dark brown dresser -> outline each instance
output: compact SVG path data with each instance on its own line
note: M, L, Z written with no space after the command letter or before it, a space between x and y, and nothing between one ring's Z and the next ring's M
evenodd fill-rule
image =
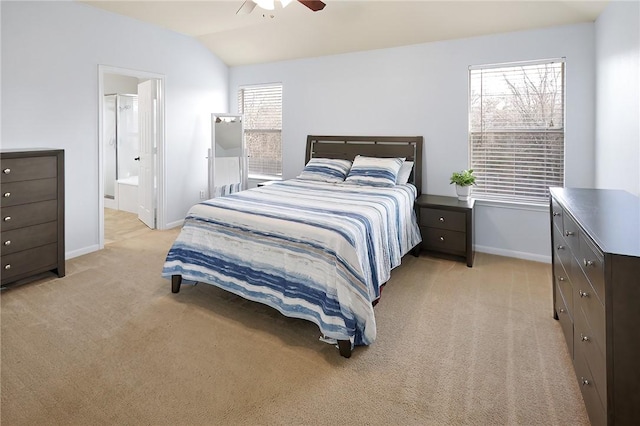
M456 257L466 261L467 266L472 267L474 258L473 237L473 225L474 219L473 212L474 200L461 201L456 197L452 197L423 194L418 197L415 202L422 239L421 248L433 254L443 255L447 257Z
M627 425L640 424L640 198L622 190L551 188L550 208L552 252L554 317L560 321L573 362L575 371L592 425Z
M1 244L0 248L1 266L1 281L3 285L47 271L52 271L60 277L65 276L64 211L64 150L34 149L30 150L0 150L1 171L0 176L0 219Z

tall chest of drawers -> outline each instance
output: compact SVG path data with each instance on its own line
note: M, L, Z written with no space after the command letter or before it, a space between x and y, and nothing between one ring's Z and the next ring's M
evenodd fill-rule
M638 424L640 415L640 198L619 190L552 188L550 205L552 253L554 317L559 320L572 358L575 372L592 425L616 425Z
M0 217L1 244L0 248L2 285L48 271L52 271L60 277L65 276L64 209L64 150L32 149L34 150L0 150Z

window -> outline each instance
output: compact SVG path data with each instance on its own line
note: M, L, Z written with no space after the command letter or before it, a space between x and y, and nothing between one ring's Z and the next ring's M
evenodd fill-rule
M248 160L248 174L276 177L282 177L282 84L274 85L256 86L241 88L238 93L238 99L239 113L244 114L244 129Z
M474 198L537 203L547 203L549 195L549 186L563 186L564 178L564 60L548 60L543 61L470 67L469 127L471 167L476 175L476 186L473 190Z

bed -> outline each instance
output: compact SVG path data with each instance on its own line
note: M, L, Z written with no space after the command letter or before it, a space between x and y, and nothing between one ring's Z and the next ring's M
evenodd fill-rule
M182 230L169 251L162 272L163 277L170 279L172 292L179 292L183 280L211 284L250 300L271 306L286 316L308 320L316 324L326 341L335 341L342 356L349 358L354 346L372 344L376 337L376 327L373 306L379 301L383 285L390 279L391 270L399 265L403 256L417 248L421 240L413 206L416 196L420 194L422 173L422 137L307 136L305 171L297 178L204 201L192 207L187 214ZM357 162L353 164L351 174L344 182L339 179L329 182L309 178L310 165L315 162L374 161L388 163L397 157L414 163L407 184L384 186L353 184Z

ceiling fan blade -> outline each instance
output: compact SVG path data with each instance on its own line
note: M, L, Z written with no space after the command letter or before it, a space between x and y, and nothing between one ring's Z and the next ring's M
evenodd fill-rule
M256 6L255 2L251 0L246 0L238 10L236 13L241 15L243 14L247 14L251 13Z
M321 1L317 0L297 0L301 3L310 9L315 12L321 10L325 7L325 3Z

